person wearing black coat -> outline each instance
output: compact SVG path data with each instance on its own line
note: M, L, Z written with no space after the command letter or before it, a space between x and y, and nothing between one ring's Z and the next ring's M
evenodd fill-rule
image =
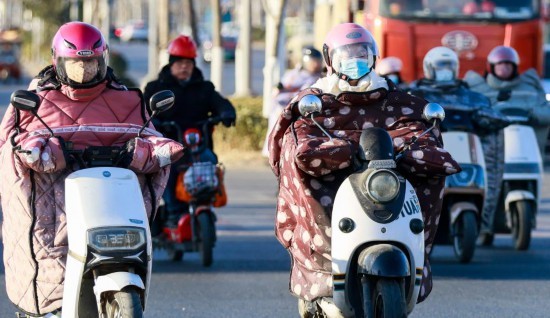
M162 122L173 121L177 123L183 132L190 128L200 129L200 123L205 121L212 117L220 117L223 125L227 127L234 126L236 119L236 113L235 109L229 100L220 95L210 81L205 80L200 69L196 67L195 61L196 55L196 45L189 36L179 36L168 45L169 63L162 68L157 79L148 83L144 90L144 98L146 102L148 111L151 112L149 102L152 95L163 90L171 90L175 96L174 106L168 110L157 115L153 122L159 131L163 131L166 136L175 140L181 140L181 136L177 136L174 130L162 130ZM164 198L169 219L175 220L186 205L177 201L175 195L175 185L178 173L177 169L171 169L170 176L163 198ZM209 130L208 147L213 150L212 137L212 130Z

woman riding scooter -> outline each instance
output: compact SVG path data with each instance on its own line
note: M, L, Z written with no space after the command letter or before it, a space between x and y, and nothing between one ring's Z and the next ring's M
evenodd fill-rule
M336 192L343 180L354 171L362 128L373 127L386 128L392 137L397 152L408 146L427 126L421 116L426 101L406 94L397 90L394 84L380 77L373 72L378 54L377 44L372 36L365 28L353 23L342 23L333 28L326 37L323 49L324 60L328 70L327 77L322 78L310 88L299 93L282 112L270 136L270 164L279 181L279 197L277 209L276 235L281 244L289 251L292 261L290 281L290 291L299 298L299 309L302 317L311 317L319 311L339 313L332 300L331 237L331 213ZM459 171L460 167L442 147L441 136L437 127L432 134L424 135L405 152L398 168L412 183L419 196L426 227L425 231L426 251L429 252L437 229L445 176ZM302 97L311 94L319 96L322 101L323 112L318 121L334 138L330 141L323 131L308 119L301 117L297 105ZM430 266L426 257L419 303L427 297L432 288Z
M119 146L125 148L119 162L121 166L132 170L138 175L148 216L153 217L167 180L170 162L181 158L182 146L174 141L149 134L139 139L131 129L137 130L149 120L139 90L130 90L116 82L108 63L108 46L100 31L92 25L80 22L71 22L61 26L53 38L52 47L52 65L42 71L39 78L31 83L42 101L35 117L32 112L22 112L9 105L0 127L0 156L2 162L0 192L2 199L3 227L10 231L3 231L4 255L7 295L20 311L33 317L59 311L63 304L65 265L68 253L67 220L65 212L64 179L77 168L64 150L71 148L77 150L92 146ZM45 128L45 124L53 129L51 134Z
M490 98L492 107L499 109L509 106L522 109L531 114L531 120L529 124L533 126L541 155L544 153L550 127L550 107L546 99L546 95L535 70L531 68L522 74L518 73L519 56L514 48L506 46L496 46L489 54L487 58L487 68L485 77L473 71L467 71L464 79L473 91L481 93ZM491 246L494 236L494 228L496 201L492 210L484 210L482 225L480 236L482 244ZM499 152L504 153L505 139L503 133L493 145L500 148ZM505 156L498 156L497 164L504 170ZM500 181L497 186L500 192Z

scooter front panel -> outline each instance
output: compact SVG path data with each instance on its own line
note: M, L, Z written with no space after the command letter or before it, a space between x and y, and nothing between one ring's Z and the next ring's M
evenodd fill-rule
M101 167L79 170L69 175L65 181L65 198L67 223L69 234L69 242L76 243L72 234L83 235L87 229L102 227L125 226L148 228L148 220L139 183L137 177L131 170L118 168Z
M533 194L536 196L537 206L540 206L542 186L543 166L542 159L537 141L536 135L532 127L527 125L514 124L504 128L505 144L505 165L503 177L503 182L515 180L522 181L528 181L535 182L537 191Z
M145 279L145 300L148 293L151 271L152 242L147 215L139 182L136 175L131 170L111 167L100 167L79 170L69 175L65 180L65 203L68 234L69 250L76 258L69 256L66 274L66 286L65 291L78 295L77 290L83 275L85 261L88 256L88 230L100 228L115 228L119 227L138 228L145 230L145 238L147 258L147 273Z
M355 251L361 246L379 243L388 243L406 247L405 253L409 256L411 275L411 285L413 291L410 299L416 299L419 291L424 259L424 231L416 234L411 231L410 223L413 218L423 220L419 202L414 190L410 183L406 181L404 204L397 219L387 224L378 223L371 219L364 211L354 193L351 182L347 178L340 187L336 195L332 215L332 267L334 290L334 300L340 308L346 308L344 289L345 278L349 263ZM352 219L354 226L353 230L346 233L341 230L339 226L340 221L345 218ZM415 300L409 306L414 306Z
M379 241L392 241L400 243L406 246L410 246L412 250L423 250L419 255L423 255L424 240L423 239L423 232L415 235L410 229L410 222L412 218L422 219L422 215L417 197L411 185L407 181L405 203L400 213L400 216L393 222L386 224L375 222L364 213L362 208L354 193L349 179L346 179L340 187L335 199L332 216L332 246L333 272L337 273L341 273L346 270L348 261L356 247L368 242ZM352 220L355 225L353 231L346 233L342 232L339 227L339 223L344 218L348 218Z

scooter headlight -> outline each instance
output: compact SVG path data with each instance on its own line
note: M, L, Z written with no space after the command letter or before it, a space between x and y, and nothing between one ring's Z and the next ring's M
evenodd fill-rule
M146 241L145 238L146 236L145 229L132 227L112 227L108 228L102 228L92 229L88 231L88 244L99 251L126 250L134 250L144 245Z
M384 203L388 202L392 200L399 194L399 190L400 184L397 176L392 172L388 170L378 170L369 175L366 181L365 187L368 195L375 201L380 203Z

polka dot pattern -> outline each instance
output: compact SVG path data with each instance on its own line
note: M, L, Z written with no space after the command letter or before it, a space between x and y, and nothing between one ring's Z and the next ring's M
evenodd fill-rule
M394 146L397 152L414 136L418 136L426 127L421 116L425 101L401 92L388 92L383 89L372 92L334 95L322 94L323 112L315 118L334 138L332 143L310 119L301 117L294 104L290 104L283 112L276 125L282 129L272 132L269 141L270 163L276 176L281 180L277 210L276 234L280 241L289 251L293 259L290 282L291 292L305 300L332 295L331 224L332 204L338 187L352 171L352 158L357 150L361 130L370 127L379 127L387 129L393 140ZM437 140L431 136L421 138L399 166L400 172L410 180L418 195L426 227L425 245L428 252L431 248L436 231L442 202L439 197L444 185L444 170L454 168L454 161ZM425 298L432 289L430 264L427 256L423 273L421 300ZM306 94L320 94L318 89L307 89L299 94L297 99ZM439 173L429 178L418 178L419 172L430 177L433 170ZM445 162L451 163L448 167L442 167Z

